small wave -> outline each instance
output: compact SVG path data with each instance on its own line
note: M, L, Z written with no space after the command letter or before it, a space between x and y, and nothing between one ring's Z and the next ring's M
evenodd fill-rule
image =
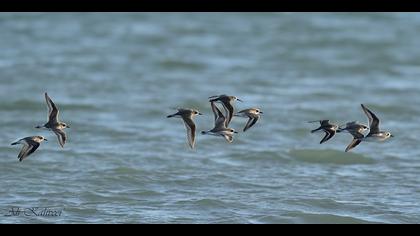
M298 211L294 211L294 212L287 213L286 215L290 217L293 217L292 221L294 222L292 223L305 224L371 224L380 223L382 222L377 222L369 221L349 216L344 216L332 214L320 213L310 213Z
M339 164L343 165L362 164L374 164L375 160L360 154L352 153L346 153L341 151L331 150L326 150L304 149L294 149L289 151L289 155L294 159L305 162L316 163L320 163L320 164L324 163Z
M291 160L281 152L271 151L245 151L247 152L235 153L237 154L232 154L232 157L237 160L246 161L257 162L266 161L287 162Z
M160 65L165 68L170 69L186 69L197 70L201 70L206 68L206 66L205 64L189 61L183 61L167 59L160 62Z
M0 110L6 110L10 111L19 110L27 110L25 111L32 110L38 110L40 106L45 106L45 104L43 104L40 102L36 102L29 100L16 100L18 101L7 103L2 103L0 106Z
M295 222L291 219L291 217L278 216L270 215L259 215L261 216L254 217L251 219L249 219L249 223L254 224L291 224Z
M19 100L12 102L8 103L4 103L0 105L0 110L9 110L7 111L22 110L29 111L33 110L46 109L46 105L44 101L42 100L37 101L29 100ZM91 110L97 111L102 110L98 107L93 105L85 104L59 104L59 108L67 110L80 110L93 111Z
M213 199L204 198L204 199L191 200L177 201L177 204L185 205L186 204L190 205L191 204L196 206L199 208L205 207L218 208L225 208L227 204L224 202L219 200Z
M85 104L63 104L59 106L63 108L63 109L70 110L75 110L92 111L99 111L103 110L103 109L95 105Z
M131 167L119 167L112 169L112 174L117 175L121 175L134 174L138 174L139 172L139 170Z

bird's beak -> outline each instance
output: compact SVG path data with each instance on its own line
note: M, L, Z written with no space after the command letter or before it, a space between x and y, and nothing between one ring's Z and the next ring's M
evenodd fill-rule
M70 128L69 124L68 126L67 124L67 128Z
M233 132L237 134L239 132L235 131Z
M237 101L242 102L244 101L242 100L237 98Z
M395 136L391 134L390 138L391 137L395 137Z
M198 115L204 115L202 113L198 113Z
M48 140L44 138L44 141L48 141Z
M260 114L264 114L264 112L260 111Z

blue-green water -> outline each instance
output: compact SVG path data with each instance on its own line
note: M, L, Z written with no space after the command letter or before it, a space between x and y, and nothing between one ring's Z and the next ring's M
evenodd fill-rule
M420 223L420 127L418 120L420 113L420 14L243 13L139 13L135 14L3 13L0 17L0 143L0 193L1 223L372 223ZM237 104L237 109L259 106L265 113L262 119L246 133L239 133L231 145L221 138L197 134L196 149L191 151L186 143L185 128L180 120L166 118L177 106L197 108L206 115L196 118L198 131L213 128L213 118L207 97L223 93L235 95L246 102ZM319 146L322 135L308 133L317 125L305 123L310 120L327 119L342 122L356 120L367 123L359 103L364 103L381 118L381 127L397 136L387 143L363 143L349 153L343 153L351 138L349 134L341 134ZM46 121L47 108L43 96L46 90L61 110L61 119L70 125L68 144L61 150L54 134L32 128ZM16 139L33 135L44 135L50 140L20 164L17 159L19 147L9 145ZM60 216L46 217L30 215L7 216L11 208L49 207L63 212ZM240 131L247 121L239 118L232 121L232 127Z

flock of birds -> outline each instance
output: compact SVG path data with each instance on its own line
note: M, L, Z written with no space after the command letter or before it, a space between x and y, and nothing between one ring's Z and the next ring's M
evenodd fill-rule
M361 104L362 109L368 118L369 126L364 125L354 121L346 123L345 127L336 125L332 123L328 120L315 121L311 121L309 123L320 122L320 127L311 131L312 134L318 131L324 131L325 135L319 144L321 144L329 140L337 133L346 132L350 133L353 137L351 142L344 151L347 152L359 145L362 141L369 142L382 142L394 136L389 132L385 131L381 131L379 127L380 121L378 117L370 110L365 106ZM370 131L366 136L365 133L368 129Z
M380 121L376 115L362 104L360 105L368 118L369 126L356 122L358 121L347 122L345 126L340 126L332 123L328 120L312 121L308 123L320 122L320 127L311 131L313 133L320 131L326 132L320 143L321 144L329 140L337 133L348 132L354 137L345 150L347 152L359 145L362 141L369 142L382 142L394 136L389 132L380 130L379 125ZM209 101L214 115L214 128L208 131L203 131L200 133L224 137L229 143L233 142L233 135L238 132L228 126L234 116L245 117L249 119L243 130L244 132L253 126L260 118L263 113L260 108L251 108L240 111L236 113L233 104L236 101L242 101L234 96L221 95L209 97ZM193 150L195 144L195 140L196 126L193 119L198 115L203 115L196 109L178 108L178 112L174 114L167 116L167 118L178 117L182 118L187 130L187 137L189 145ZM223 107L225 114L222 113L215 103L220 103ZM369 132L366 136L365 134L369 129Z
M258 121L263 113L260 108L251 108L240 111L236 113L234 107L233 102L238 101L243 102L235 96L220 95L218 96L213 96L209 97L209 101L214 115L214 128L210 130L206 131L202 131L201 134L206 135L211 135L224 137L227 142L232 143L234 134L238 132L231 128L229 126L234 116L248 118L248 121L244 127L243 132L247 131L250 128ZM185 108L177 108L178 112L174 114L166 116L168 118L177 117L182 118L184 123L187 130L187 137L189 146L194 149L195 144L195 140L196 126L194 121L194 117L198 115L202 115L198 110ZM221 104L225 112L224 115L215 103Z
M63 149L67 139L67 135L64 131L65 128L71 128L66 124L59 121L59 110L55 104L48 95L49 94L45 93L45 97L48 108L48 122L41 126L41 125L34 128L41 129L47 129L53 131L57 136L60 145ZM19 161L23 160L31 154L35 152L43 141L49 141L42 136L29 136L31 137L26 137L19 140L11 144L12 145L22 144L23 146L18 156Z
M234 102L237 101L243 102L235 96L221 95L209 97L209 101L214 115L214 128L207 131L202 131L201 134L206 135L211 135L223 137L227 142L232 143L234 134L238 132L231 128L229 126L234 116L248 118L248 120L242 132L245 132L256 124L263 113L260 108L249 108L235 113ZM345 150L347 152L359 145L362 141L369 142L382 142L394 136L389 132L380 130L379 126L380 122L377 116L370 110L362 104L360 105L368 118L369 126L353 121L341 126L330 122L329 120L311 121L308 123L320 122L320 127L311 131L313 133L320 131L326 132L320 143L321 144L331 139L336 133L347 132L353 136L352 140ZM41 126L37 126L34 128L43 129L47 129L54 132L58 139L60 145L63 149L67 139L64 129L71 128L66 124L59 121L59 111L57 107L46 92L45 97L48 108L48 122ZM190 148L194 150L196 133L196 127L194 119L197 115L202 115L198 110L186 108L178 108L176 114L168 115L167 118L178 117L183 119L187 132L187 138ZM23 146L18 156L20 162L36 151L42 142L48 140L42 136L31 136L18 140L10 145L22 144ZM224 112L216 105L219 104L223 107ZM369 134L365 134L369 129Z

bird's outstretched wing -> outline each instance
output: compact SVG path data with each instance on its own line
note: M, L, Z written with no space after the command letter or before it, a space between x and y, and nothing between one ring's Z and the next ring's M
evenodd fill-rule
M45 93L45 97L48 108L48 121L53 123L57 123L58 121L58 119L59 111L57 107L50 97L49 97L47 93Z

